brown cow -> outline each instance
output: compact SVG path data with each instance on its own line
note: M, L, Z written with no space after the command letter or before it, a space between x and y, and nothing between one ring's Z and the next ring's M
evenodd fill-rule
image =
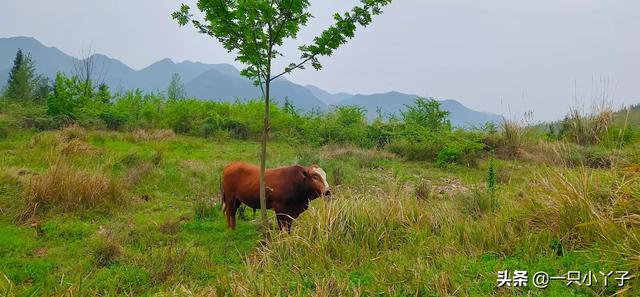
M279 227L289 230L292 220L297 218L300 214L308 208L309 202L323 195L330 195L330 188L326 180L326 173L316 164L309 167L294 166L271 169L266 170L266 200L267 208L275 211ZM222 189L222 203L227 219L228 226L232 229L236 227L235 216L236 212L242 203L254 209L260 209L259 195L260 191L259 178L259 167L251 164L240 162L235 162L225 167L223 172Z

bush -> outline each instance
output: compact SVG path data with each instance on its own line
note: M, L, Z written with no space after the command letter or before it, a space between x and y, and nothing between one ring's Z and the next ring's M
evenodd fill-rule
M477 161L482 155L485 146L482 142L482 138L480 134L463 130L434 132L423 131L416 135L408 135L395 140L387 147L390 151L403 157L409 160L426 161L435 161L439 166L444 167L450 164L456 164L468 166L475 166Z
M49 117L33 117L35 118L31 118L25 119L24 123L24 127L29 128L34 128L37 130L41 131L53 129L58 128L60 125L53 118Z
M127 114L118 110L110 108L100 113L99 117L104 123L106 127L111 130L118 130L122 129L127 122L128 118Z
M445 167L450 164L458 164L473 167L477 166L477 159L481 157L484 145L481 143L465 139L462 139L450 142L439 152L436 158L436 163L441 167Z
M431 140L426 140L413 141L401 138L393 141L388 147L389 151L390 151L409 160L420 161L434 161L445 145L440 139L435 138Z

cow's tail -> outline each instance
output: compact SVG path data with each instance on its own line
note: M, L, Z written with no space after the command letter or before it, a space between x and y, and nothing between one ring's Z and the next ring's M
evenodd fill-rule
M226 213L226 206L224 194L223 179L222 174L219 179L220 195L220 200L221 210Z

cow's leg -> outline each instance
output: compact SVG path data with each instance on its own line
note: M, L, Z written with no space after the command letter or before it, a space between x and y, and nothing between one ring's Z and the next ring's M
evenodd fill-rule
M293 218L288 214L284 213L280 213L276 215L279 229L281 230L285 230L290 231L291 225Z
M286 226L287 222L286 222L288 217L286 209L280 205L273 203L272 208L275 213L278 226L278 227L281 231Z
M227 220L227 224L229 228L233 228L232 225L232 215L233 217L235 216L235 212L232 213L231 209L233 208L233 200L229 201L227 201L225 207L225 215Z
M289 208L283 211L280 216L277 216L278 220L278 223L280 230L285 230L290 232L291 226L293 221L297 219L302 212L308 208L308 203L294 207Z
M236 225L236 212L240 206L241 202L237 199L233 199L228 207L228 212L227 216L228 220L228 225L231 229L235 229Z

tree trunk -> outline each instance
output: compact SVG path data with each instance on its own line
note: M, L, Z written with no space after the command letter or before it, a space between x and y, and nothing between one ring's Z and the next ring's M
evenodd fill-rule
M265 84L265 105L263 126L262 135L261 145L260 164L260 203L262 222L262 233L266 236L269 229L269 224L267 215L266 196L266 181L265 177L266 163L266 150L268 138L269 128L269 119L270 97L270 82L268 79Z

